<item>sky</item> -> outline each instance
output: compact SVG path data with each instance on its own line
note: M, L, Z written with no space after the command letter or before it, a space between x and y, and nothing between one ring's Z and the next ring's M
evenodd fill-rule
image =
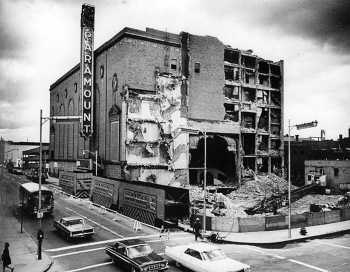
M0 0L0 136L8 140L21 141L39 141L39 115L42 108L44 117L49 115L49 87L53 82L79 62L80 54L80 16L82 2L95 5L95 49L126 26L143 30L150 27L174 33L185 31L193 34L215 36L225 43L235 48L252 49L258 56L275 61L284 59L285 81L285 117L284 121L286 134L289 118L292 125L317 120L318 127L298 131L293 130L291 134L298 134L302 137L319 136L321 128L326 131L326 139L337 139L340 133L347 137L350 126L350 15L350 1L328 0L330 1L316 0L301 1L295 0L171 0L40 0ZM48 142L49 128L47 123L43 128L43 140Z

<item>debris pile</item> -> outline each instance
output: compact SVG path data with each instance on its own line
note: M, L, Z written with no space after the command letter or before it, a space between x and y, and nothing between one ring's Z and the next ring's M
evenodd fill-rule
M206 206L209 213L222 216L237 217L244 217L248 216L245 210L254 207L263 201L263 200L275 195L280 195L288 191L288 182L285 180L273 174L265 176L257 175L253 180L247 180L236 190L226 195L219 193L214 193L206 192L207 199ZM192 205L202 211L204 205L202 188L192 186L190 189L190 201L194 204ZM292 190L298 187L292 186Z
M325 209L323 209L324 211L328 208L337 207L339 200L343 197L340 195L327 195L311 194L305 196L297 201L293 202L291 206L293 215L294 214L299 214L310 211L310 204L315 204L320 206L324 206ZM279 209L278 211L280 214L287 215L288 213L288 206Z
M261 202L264 199L269 198L274 195L279 195L288 192L288 182L282 178L279 177L273 174L265 176L258 175L252 180L248 180L237 190L229 194L228 197L236 204L240 204L244 208L249 208L254 206ZM292 185L291 188L292 190L298 187Z

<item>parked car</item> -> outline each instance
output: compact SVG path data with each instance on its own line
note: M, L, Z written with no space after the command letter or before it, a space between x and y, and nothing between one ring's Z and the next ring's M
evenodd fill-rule
M116 242L115 244L107 245L105 251L119 267L126 269L126 271L137 272L145 271L149 272L164 271L168 269L168 264L167 260L155 253L149 245L140 239L126 239Z
M165 255L174 260L177 266L183 266L196 272L244 272L251 271L249 265L239 262L227 257L223 251L219 248L211 244L207 243L198 242L193 244L170 247L167 246L165 249Z
M34 182L39 182L39 172L37 168L33 168L25 170L25 174L28 179ZM41 177L41 182L44 183L45 183L48 178L48 175L46 169L43 169Z
M23 170L22 169L18 167L15 167L12 169L12 173L18 175L23 175Z
M76 216L72 216L70 217L65 217L60 219L56 221L54 221L54 226L57 230L59 232L67 238L65 239L79 238L86 237L90 237L95 233L93 227L87 224L86 223L84 218Z

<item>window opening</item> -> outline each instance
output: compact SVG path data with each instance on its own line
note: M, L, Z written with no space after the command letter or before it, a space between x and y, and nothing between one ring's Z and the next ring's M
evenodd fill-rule
M196 62L194 68L195 73L200 73L200 63Z
M339 168L334 168L334 176L337 177L339 176Z

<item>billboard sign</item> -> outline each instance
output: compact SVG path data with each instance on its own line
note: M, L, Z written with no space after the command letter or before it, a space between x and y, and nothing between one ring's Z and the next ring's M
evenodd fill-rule
M93 53L94 41L94 16L95 10L93 6L88 5L84 4L82 7L81 20L81 63L80 67L81 73L81 84L82 106L81 132L82 136L87 137L92 136L93 130L93 93L94 65L94 57Z

